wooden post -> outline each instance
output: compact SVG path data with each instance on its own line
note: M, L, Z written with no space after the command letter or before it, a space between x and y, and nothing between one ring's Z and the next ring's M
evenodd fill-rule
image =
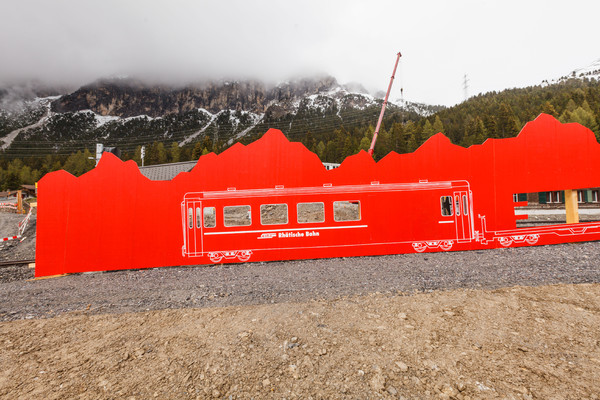
M17 193L17 213L22 214L23 212L23 207L22 194L22 190L18 190Z
M579 223L578 204L578 190L565 190L565 197L566 219L567 224L575 223Z

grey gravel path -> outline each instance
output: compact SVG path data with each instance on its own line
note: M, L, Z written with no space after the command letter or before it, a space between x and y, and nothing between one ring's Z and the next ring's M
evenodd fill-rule
M327 299L378 292L405 293L462 288L495 288L519 285L535 285L600 282L600 242L584 243L509 249L349 258L227 265L212 267L180 267L79 274L45 280L31 281L22 279L33 274L24 267L19 267L25 273L17 280L0 282L0 320L47 317L71 311L84 311L88 313L118 313L173 308L226 306Z

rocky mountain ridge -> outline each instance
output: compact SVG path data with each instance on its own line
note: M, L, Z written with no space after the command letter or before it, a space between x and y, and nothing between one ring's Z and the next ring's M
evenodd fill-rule
M313 80L305 79L294 82L288 82L271 87L259 81L240 81L208 82L177 87L160 84L147 84L141 81L129 79L101 80L82 87L74 92L61 97L52 104L52 111L61 113L79 111L88 109L99 115L106 116L130 117L140 115L146 115L154 118L169 114L179 114L196 109L201 108L214 114L225 109L258 113L265 113L271 105L277 104L288 109L291 105L307 95L323 92L339 86L332 76Z
M214 151L221 150L250 134L263 132L272 127L281 129L287 134L306 135L309 130L318 131L322 125L327 127L376 122L375 111L379 110L382 100L369 95L359 84L341 85L331 76L312 79L302 79L270 85L257 81L234 81L206 82L181 86L148 83L128 78L102 79L61 96L27 99L19 109L0 110L0 145L3 150L43 143L47 144L56 150L79 143L101 140L131 150L138 145L140 135L146 136L146 142L161 141L175 141L181 146L209 137L211 143L222 142ZM416 117L433 114L439 107L406 102L401 105L389 104L390 109L402 109Z

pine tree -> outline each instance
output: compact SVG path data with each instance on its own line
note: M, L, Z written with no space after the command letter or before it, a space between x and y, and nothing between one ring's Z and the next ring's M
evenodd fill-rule
M312 133L309 131L308 131L305 136L303 142L306 148L310 149L314 149L315 145L315 140L313 137Z
M328 162L341 162L341 158L338 151L335 141L328 141L326 145L326 153L325 158L321 161Z
M577 108L577 106L575 102L572 98L570 98L565 108L569 111L572 112Z
M463 147L468 147L475 144L480 144L488 137L483 121L478 117L469 119L465 128L465 132L462 143Z
M2 185L2 189L7 190L15 190L19 189L22 183L19 176L18 172L14 171L6 172L6 176L5 180Z
M77 151L76 153L72 153L67 159L63 167L65 170L76 176L80 176L84 173L88 171L88 164L83 152ZM88 154L90 154L88 150Z
M141 166L141 150L142 146L140 145L138 145L135 150L132 160L133 160L139 165L137 166Z
M381 127L375 146L374 153L377 159L378 160L382 158L390 152L390 135L388 131L382 128Z
M502 102L499 107L497 122L497 130L499 137L503 138L507 138L516 136L519 131L519 127L516 119L511 107L507 103Z
M91 170L95 167L95 158L90 151L86 148L83 152L84 165L84 169L83 173L87 172Z
M206 148L208 149L216 152L216 150L213 146L213 142L210 136L211 135L205 134L202 142L201 149L204 148ZM200 153L201 155L201 150L200 151L199 155Z
M392 126L390 134L390 144L391 150L401 154L408 152L407 142L406 138L405 131L403 124L399 122L395 122Z
M326 147L322 140L317 144L316 153L321 160L323 160L323 158L325 155Z
M572 123L570 122L578 123L588 128L594 132L598 140L600 140L600 131L599 127L598 122L591 109L588 103L585 100L581 106L576 108L572 111L567 110L560 116L559 120L564 123Z
M558 115L557 111L556 110L552 104L548 101L546 101L543 105L541 111L543 113L557 117Z
M422 129L422 141L424 142L436 133L432 125L429 120L425 120L425 122Z
M484 115L483 118L483 122L486 133L487 131L488 137L494 138L498 138L499 137L498 132L496 118L492 115Z
M346 135L345 140L344 138L344 143L342 151L342 158L344 159L349 156L354 154L356 151L356 149L353 143L351 135Z
M368 151L370 147L371 141L367 136L363 136L359 144L359 150L361 150Z
M439 115L435 115L435 120L433 124L433 129L434 133L444 132L444 127Z
M169 157L170 161L174 163L180 161L181 150L178 143L176 142L172 142L172 143L169 150Z
M199 159L203 152L203 148L204 149L207 147L203 147L202 142L197 142L194 146L192 153L192 160L196 160Z
M417 130L415 124L411 121L407 122L404 127L405 129L405 136L407 140L406 146L407 152L414 152L418 147L420 145Z
M161 142L155 142L156 149L155 150L156 156L156 160L158 164L163 164L167 162L167 152L163 143Z

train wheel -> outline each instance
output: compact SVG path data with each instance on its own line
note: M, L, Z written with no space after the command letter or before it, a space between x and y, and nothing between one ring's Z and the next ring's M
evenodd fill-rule
M412 245L415 251L420 253L425 251L427 247L428 246L424 243L420 242L413 242Z
M223 256L221 253L217 252L212 252L214 253L209 253L209 258L213 263L217 263L221 261L223 257Z
M451 249L453 245L453 241L451 240L447 241L443 241L439 246L442 250L447 251Z
M502 237L498 238L499 241L502 246L507 247L511 245L513 241L512 242L512 238L508 237Z
M539 239L539 235L537 234L531 234L533 235L528 235L525 239L525 240L528 244L532 245L536 243L537 243L538 239Z
M245 262L249 260L252 254L252 251L248 250L244 251L242 251L238 253L237 257L240 261Z

